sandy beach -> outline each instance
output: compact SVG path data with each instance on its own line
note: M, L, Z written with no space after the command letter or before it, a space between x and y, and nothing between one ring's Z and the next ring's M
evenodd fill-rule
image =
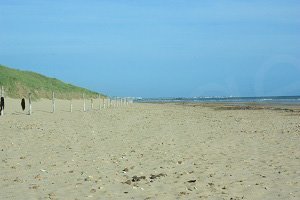
M33 103L33 113L29 117L27 107L25 112L21 111L20 100L6 99L5 115L0 117L0 199L142 199L184 199L237 200L284 199L295 200L300 199L300 115L299 108L265 108L216 105L198 104L134 104L127 106L99 110L96 99L93 110L82 111L82 102L78 100L73 102L73 112L69 112L69 101L56 100L56 113L52 113L51 100L41 100Z

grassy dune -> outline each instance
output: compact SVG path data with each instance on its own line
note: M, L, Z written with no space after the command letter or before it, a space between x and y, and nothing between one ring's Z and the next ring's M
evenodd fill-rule
M54 91L56 98L64 99L77 98L81 98L83 93L85 93L86 97L97 97L98 93L91 91L87 89L75 86L54 78L50 78L40 74L34 72L17 70L18 69L14 69L1 65L0 66L0 86L5 86L5 95L14 98L18 98L23 97L28 95L28 93L32 93L33 98L37 99L42 98L52 98L52 91ZM103 93L99 95L104 96Z

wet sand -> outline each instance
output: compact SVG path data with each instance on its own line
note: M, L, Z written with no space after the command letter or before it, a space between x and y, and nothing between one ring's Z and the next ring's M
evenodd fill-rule
M82 101L73 101L73 113L69 112L69 102L62 100L56 101L56 112L52 113L51 100L43 100L33 103L33 115L27 115L28 111L22 112L19 100L6 99L5 115L0 117L0 199L224 199L228 200L257 199L300 199L300 112L297 106L291 107L273 106L258 108L250 105L249 107L218 104L135 104L128 106L98 110L97 99L93 109L82 113Z

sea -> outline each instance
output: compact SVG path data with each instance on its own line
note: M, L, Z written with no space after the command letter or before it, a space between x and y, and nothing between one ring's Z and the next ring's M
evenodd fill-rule
M191 98L179 97L174 98L170 97L164 98L143 98L139 97L134 99L135 102L146 103L174 103L178 102L189 103L255 103L276 104L299 104L300 106L300 96L270 96L266 97L195 97Z

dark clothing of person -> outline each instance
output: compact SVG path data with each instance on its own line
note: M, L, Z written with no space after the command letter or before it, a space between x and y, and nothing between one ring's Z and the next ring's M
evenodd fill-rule
M24 97L21 101L21 105L23 112L25 109L25 101Z

